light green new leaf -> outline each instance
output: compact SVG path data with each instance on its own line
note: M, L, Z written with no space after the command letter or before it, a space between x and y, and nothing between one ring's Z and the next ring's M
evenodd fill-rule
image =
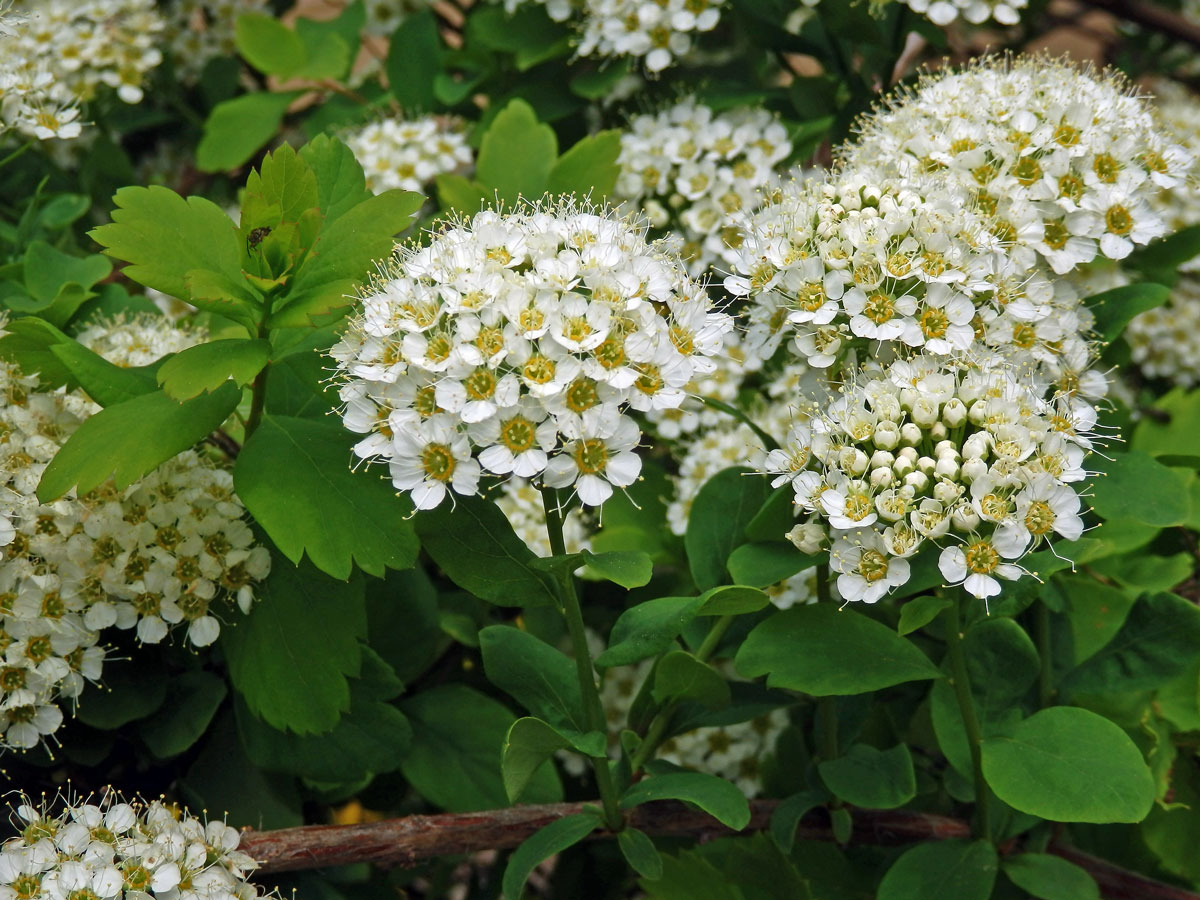
M352 300L348 295L374 272L374 263L389 257L393 250L396 236L410 225L423 200L419 193L389 190L361 202L324 227L317 241L293 280L285 304L269 318L271 327L312 327L311 318L348 305Z
M998 858L995 848L986 841L949 840L920 844L904 852L886 873L879 886L876 900L932 900L938 898L961 900L987 900L991 895L998 869Z
M284 93L262 92L249 93L218 103L205 123L203 135L196 149L196 165L203 172L221 172L237 168L245 163L277 133L287 108L303 92L293 91Z
M1095 511L1106 519L1129 519L1149 525L1164 527L1181 524L1186 521L1191 511L1190 500L1186 481L1179 473L1163 465L1145 452L1135 450L1115 455L1112 460L1097 459L1096 466L1106 474L1096 480L1093 486L1092 504Z
M111 223L92 229L89 235L105 248L106 254L131 264L124 268L123 274L141 284L185 301L193 299L186 276L194 270L207 270L229 279L236 288L235 296L241 301L252 302L256 298L241 276L241 244L235 224L217 205L201 197L184 198L163 186L121 188L113 197L115 207Z
M419 549L408 514L411 508L406 500L396 496L389 483L373 471L351 471L353 436L335 422L268 414L243 446L234 468L234 487L245 506L283 554L297 564L305 553L316 567L338 579L349 578L354 563L372 575L383 576L385 568L404 569L413 565Z
M400 707L411 723L414 734L411 748L401 761L401 770L406 780L429 802L450 812L461 812L504 807L509 804L501 773L502 746L515 720L511 712L497 701L461 683L450 683L404 698ZM523 796L528 803L554 802L562 798L562 789L553 763L540 766L525 788Z
M151 392L109 407L85 420L62 447L43 473L38 488L38 496L44 503L56 499L74 487L83 495L113 476L118 489L128 486L164 462L197 443L222 424L237 406L241 392L230 383L213 392L179 404L160 390Z
M265 157L259 168L250 172L242 198L241 231L246 234L253 228L263 225L273 227L282 222L297 222L306 210L318 206L319 197L316 177L303 155L298 155L289 144L283 144ZM264 212L269 208L275 213L269 218L264 218Z
M516 534L507 518L492 501L476 497L456 497L454 503L445 502L435 509L422 511L416 518L416 530L425 549L451 580L479 598L498 605L529 606L554 604L555 596L548 576L532 566L536 557Z
M483 137L476 163L476 178L486 189L494 189L502 201L513 202L522 196L529 199L537 199L547 190L550 174L557 157L557 141L554 131L547 125L539 123L532 107L523 100L513 99L494 119Z
M62 362L89 397L101 406L108 407L157 390L153 367L133 368L123 368L115 365L75 341L66 341L48 346L49 351Z
M734 784L714 775L696 772L674 772L649 777L637 782L625 792L620 801L621 809L631 809L641 804L657 800L671 799L692 803L732 830L741 831L750 822L750 809L745 795Z
M41 304L43 309L50 306L67 286L73 284L87 290L110 274L112 270L112 264L101 255L75 256L63 252L43 241L32 241L25 251L23 270L25 287L31 296Z
M540 829L523 842L510 857L503 877L502 886L503 893L507 900L520 900L526 881L535 868L545 860L577 844L602 825L599 815L593 812L583 812L559 819Z
M904 743L883 751L864 744L853 744L846 753L836 758L819 762L818 769L822 780L835 796L856 806L875 809L893 809L904 805L916 795L916 781L911 757Z
M164 362L157 372L157 381L167 394L177 400L186 400L206 392L211 392L231 379L239 388L251 382L268 363L271 345L264 339L245 340L237 339L224 339L196 345L173 355Z
M1039 900L1100 900L1099 888L1090 874L1074 863L1055 855L1039 853L1022 853L1007 860L1003 865L1004 874L1020 888Z
M316 178L317 188L317 203L324 219L325 227L349 210L371 196L365 185L365 177L361 166L350 149L342 141L328 135L319 135L299 150L300 158L305 161Z
M941 677L941 672L917 647L886 626L850 609L840 609L830 604L817 604L790 609L775 614L755 627L742 645L736 657L737 670L746 677L766 675L769 686L801 691L815 696L848 695L870 692L908 681Z
M25 373L39 376L39 383L44 388L56 388L64 385L72 389L78 385L71 371L53 352L53 347L60 344L74 344L75 340L44 319L33 316L23 316L7 323L5 327L6 334L0 338L0 358L12 363Z
M244 326L249 334L256 334L258 326L258 309L257 302L262 296L243 276L232 277L224 273L194 268L185 274L185 283L189 294L188 301L202 310L229 318ZM243 298L248 297L254 302L246 303Z
M305 52L305 60L302 66L292 74L296 77L318 81L325 80L341 80L347 73L360 45L358 34L354 35L353 45L328 22L320 22L305 18L298 18L295 22L295 30L303 45Z
M984 776L998 798L1016 809L1051 821L1104 823L1141 821L1151 809L1155 795L1154 779L1139 750L1121 728L1105 718L1084 709L1060 706L1041 710L1019 724L1009 736L985 739L982 743Z
M441 174L436 177L437 194L440 207L446 211L456 211L465 215L473 215L496 201L495 194L476 182L459 175Z
M532 713L559 728L565 728L580 732L587 730L582 697L575 663L563 653L533 635L512 626L496 625L482 629L478 636L485 673L492 684L506 692Z
M558 158L553 165L548 176L547 189L550 193L574 195L581 197L590 196L593 201L600 202L614 191L620 170L617 161L620 151L620 132L616 130L606 130L582 139Z
M575 733L569 736L541 719L526 716L514 722L506 736L501 763L503 782L509 801L515 803L520 797L531 780L544 763L560 750L572 749L593 757L603 757L606 753L606 737L599 732Z
M222 629L220 637L232 682L252 712L273 727L302 734L329 733L350 708L351 694L348 678L359 674L362 661L362 640L367 635L364 589L361 576L346 582L332 580L306 562L297 567L274 553L271 574L257 590L259 599L249 615Z
M272 16L252 13L239 14L235 23L235 43L237 50L252 66L264 73L287 77L304 65L307 55L304 43L294 31Z

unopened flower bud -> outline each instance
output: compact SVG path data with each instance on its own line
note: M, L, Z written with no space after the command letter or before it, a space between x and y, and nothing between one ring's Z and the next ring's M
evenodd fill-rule
M870 474L870 482L873 487L880 488L886 487L891 484L894 478L894 474L892 468L888 466L880 466L872 470Z
M897 476L902 478L914 470L915 466L915 459L900 454L893 465L893 470Z
M929 434L932 439L940 441L946 439L948 435L948 430L942 422L936 421L929 429Z
M906 486L910 486L917 492L921 492L925 490L929 483L929 478L927 474L921 471L914 471L904 476L904 482Z
M938 460L935 470L937 477L953 480L958 478L960 470L957 460L950 456L944 456Z
M895 463L895 458L891 453L884 450L877 450L871 457L870 462L870 466L874 468L885 466L891 467Z
M818 553L824 545L827 537L825 529L818 523L803 523L795 526L787 533L786 537L799 550L803 553L811 555Z
M917 469L918 469L928 475L932 474L936 465L936 460L927 456L920 456L917 461Z
M927 428L938 421L939 412L937 403L928 397L920 397L914 405L910 413L911 420L922 428Z
M965 503L957 505L951 514L951 522L954 527L961 531L972 531L977 528L981 520L979 516L970 505Z
M988 440L985 432L976 432L968 437L962 446L962 455L965 457L974 457L982 459L986 458L988 451Z
M948 456L954 458L958 458L958 448L956 444L948 440L940 440L934 447L934 454L935 458L940 459Z
M977 457L970 457L963 461L961 467L961 479L966 482L970 483L988 472L988 465L982 460Z
M899 445L901 438L901 434L900 430L895 423L888 421L878 423L874 430L873 441L876 447L886 450L891 450L895 448Z
M956 428L962 425L966 421L967 413L967 409L960 399L955 397L947 401L944 405L942 411L942 421L948 428Z
M939 481L934 485L933 492L934 498L943 504L948 506L959 498L961 491L960 486L952 482L946 481Z
M907 445L914 446L922 442L924 436L919 426L911 422L902 425L900 431L902 442Z

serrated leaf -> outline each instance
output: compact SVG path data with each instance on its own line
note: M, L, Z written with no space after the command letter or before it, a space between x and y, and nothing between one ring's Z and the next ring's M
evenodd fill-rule
M177 400L187 400L206 392L211 392L231 379L239 387L249 384L268 363L270 351L269 342L264 339L243 340L239 339L224 339L197 345L178 352L166 360L158 370L157 381L167 394Z
M252 170L248 177L242 198L240 230L244 234L261 225L275 226L282 222L297 222L305 211L319 205L317 178L302 154L298 155L289 144L283 144L265 156L259 168ZM268 207L275 214L268 217L263 214Z
M109 407L86 419L68 439L44 471L38 487L38 496L44 503L56 499L74 487L83 495L113 476L117 489L125 488L164 462L197 443L222 424L237 406L241 392L230 383L213 392L182 403L175 401L161 391L155 391Z
M359 674L362 657L360 640L366 636L365 596L361 576L346 582L332 580L305 561L298 567L274 553L270 576L257 588L258 600L249 615L222 629L221 642L228 663L230 679L251 711L273 727L306 735L331 731L350 706L351 697L348 677Z
M69 388L77 387L77 383L71 371L54 353L52 348L56 345L74 343L72 338L48 322L33 316L25 316L7 323L5 327L6 334L0 338L0 357L16 366L25 374L39 376L40 385L45 388L55 388L65 385Z
M109 275L113 269L111 263L101 255L75 256L63 252L43 241L33 241L26 250L24 258L24 284L30 295L46 307L53 303L67 285L74 284L86 290Z
M694 804L729 828L737 831L746 827L750 820L750 811L746 797L735 785L714 775L696 772L678 772L651 776L635 784L625 792L620 801L621 809L631 809L643 803L666 799L679 800Z
M371 575L383 576L385 568L402 569L412 566L419 549L408 514L412 506L392 491L390 484L373 471L351 471L353 436L334 422L268 414L243 446L234 469L234 485L243 503L285 556L297 564L305 553L316 567L340 580L350 576L354 563Z
M594 812L584 812L561 818L540 829L523 842L510 857L503 877L502 888L504 896L510 900L520 900L525 883L532 872L540 863L578 843L602 825L600 817Z
M277 133L287 108L303 92L293 91L284 93L256 92L247 94L216 104L205 123L203 135L196 149L196 164L201 171L210 172L230 171L244 164Z
M590 196L594 201L599 202L614 191L620 169L617 162L621 147L620 131L607 130L581 139L555 161L548 174L547 191L556 194L573 194L581 197Z
M158 389L152 367L138 368L124 368L115 365L75 341L66 341L48 346L49 351L58 358L92 400L104 407L118 404Z
M298 151L313 173L317 184L317 202L326 227L334 220L372 195L365 187L365 177L361 166L350 149L342 141L328 135L319 135Z
M547 190L551 171L557 158L557 139L552 128L539 122L532 107L525 100L514 99L497 114L483 137L476 163L476 178L486 188L495 190L501 201L514 202L520 197L538 199Z
M258 324L257 305L258 291L251 284L251 276L232 277L224 273L194 268L186 273L185 282L188 293L187 302L205 311L215 313L242 324L249 333L256 333ZM246 291L251 292L250 296L254 303L245 303Z
M457 211L465 215L473 215L495 201L495 194L476 182L459 175L441 174L436 177L437 194L441 208L445 211Z

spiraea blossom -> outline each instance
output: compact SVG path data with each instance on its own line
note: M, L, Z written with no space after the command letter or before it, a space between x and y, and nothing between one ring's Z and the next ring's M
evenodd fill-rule
M397 188L428 193L438 175L463 171L473 165L473 152L467 143L463 122L452 117L438 116L426 116L408 120L385 119L365 125L343 135L344 140L364 169L368 188L376 192Z
M361 292L361 303L342 340L330 351L340 372L345 427L366 436L354 448L359 457L387 461L394 486L410 495L417 509L436 507L450 494L475 495L482 475L525 478L540 486L572 489L586 506L596 506L638 477L640 428L628 412L678 407L688 382L709 371L732 322L714 309L703 284L689 277L680 259L667 246L647 241L644 229L616 216L564 203L551 206L523 206L510 213L488 211L444 227L426 247L401 247Z
M1174 140L1186 150L1191 161L1191 166L1180 184L1164 189L1153 196L1151 203L1162 215L1171 233L1200 223L1200 195L1195 188L1200 179L1200 101L1194 93L1179 83L1162 80L1153 85L1157 110L1164 126ZM1200 261L1194 259L1180 266L1182 271L1195 271L1200 265Z
M180 328L163 315L148 314L128 315L122 313L112 317L94 319L75 338L83 345L115 365L124 368L147 366L169 354L176 353L208 340L208 334L203 328Z
M176 806L159 801L126 800L111 789L100 795L74 799L62 797L50 802L21 797L15 806L13 820L19 833L0 845L0 896L8 898L44 898L52 900L106 900L137 897L159 900L243 900L265 896L261 889L246 880L259 864L239 849L240 833L219 820L205 822Z
M1028 0L899 0L914 11L923 15L935 24L942 26L949 25L960 19L972 24L980 24L993 20L1000 25L1014 25L1019 23L1021 12L1027 5Z
M693 274L701 274L716 263L732 263L732 250L743 240L734 217L758 206L760 193L779 183L775 168L790 155L792 147L785 127L767 110L744 107L718 113L691 97L656 114L636 116L621 139L620 170L615 196L627 202L630 209L640 209L654 229L669 229L684 238L683 254Z
M1194 275L1184 273L1173 287L1169 298L1163 306L1143 312L1129 323L1123 335L1130 348L1132 365L1147 379L1161 379L1179 386L1192 387L1200 383L1200 280Z
M1000 593L999 579L1016 580L1026 572L1017 563L1026 552L1057 539L1076 540L1083 531L1082 504L1074 486L1085 478L1084 459L1095 441L1096 411L1077 395L1045 399L1045 389L1017 376L1010 365L995 357L957 364L923 354L862 374L818 418L794 425L781 449L768 454L762 467L776 487L791 484L796 506L808 513L807 521L792 531L793 541L809 551L827 540L839 590L844 599L875 602L909 579L911 558L928 543L939 549L939 568L949 584L960 584L975 597L986 598Z
M1186 150L1166 137L1149 104L1117 72L1098 73L1060 61L1038 57L991 57L959 70L952 69L927 75L915 88L902 88L859 123L860 137L842 150L846 164L894 167L906 178L931 173L957 186L987 218L991 230L1023 266L1041 258L1056 274L1064 274L1098 255L1117 260L1164 233L1166 225L1151 201L1160 190L1179 186L1192 161Z
M235 26L238 15L249 13L270 15L269 0L173 0L167 6L164 36L175 70L184 81L190 83L196 81L209 61L221 57L233 57L236 53Z

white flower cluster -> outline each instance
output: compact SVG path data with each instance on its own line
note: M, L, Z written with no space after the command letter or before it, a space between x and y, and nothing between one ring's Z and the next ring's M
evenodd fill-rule
M124 368L147 366L167 355L179 352L208 340L207 332L199 328L182 328L175 325L165 316L152 314L139 314L131 316L121 313L115 316L97 319L76 335L76 340L114 365Z
M0 372L0 534L0 745L28 748L58 729L62 720L59 699L76 700L87 682L99 680L105 657L100 634L107 628L134 629L140 642L159 643L176 624L195 647L211 644L220 632L217 610L234 602L245 612L253 600L253 585L270 571L269 552L255 544L228 472L216 468L192 450L182 453L122 492L109 483L80 498L72 494L45 505L34 494L43 471L65 440L97 407L79 394L37 390L37 382L4 363Z
M539 557L548 557L554 555L548 539L545 511L541 494L530 482L521 478L511 478L502 484L495 500L519 538ZM579 508L571 508L562 519L565 552L574 553L591 549L590 531Z
M234 30L237 17L244 13L270 14L269 0L174 0L168 7L164 35L177 74L186 82L191 83L198 78L209 61L219 57L233 57L237 53Z
M690 97L654 115L637 115L622 136L616 197L627 202L627 208L640 211L655 229L670 229L684 238L683 255L693 275L699 275L718 262L733 263L731 248L736 248L743 238L733 218L758 206L760 192L778 184L775 167L790 155L792 147L785 127L767 110L744 107L718 113Z
M924 16L938 26L946 26L961 18L970 24L980 24L992 20L1003 25L1017 25L1020 20L1020 11L1026 7L1028 0L900 0L912 10Z
M0 846L0 898L11 900L117 900L130 897L160 900L245 900L265 896L259 888L245 881L259 863L239 849L239 831L217 820L206 823L175 806L161 802L127 801L111 790L100 797L51 804L37 804L23 796L15 811L20 833Z
M1083 531L1080 496L1069 486L1084 479L1083 459L1093 444L1097 414L1085 401L1063 397L1050 401L998 359L984 359L979 366L955 367L938 358L921 356L892 363L873 375L864 374L815 420L793 426L782 448L768 454L764 467L776 487L791 483L797 505L811 515L788 535L804 552L814 552L831 541L831 567L839 574L838 589L845 598L873 603L909 579L909 559L928 541L941 549L939 565L944 578L983 599L1000 593L998 578L1017 580L1024 572L1014 561L1053 536L1075 541Z
M355 446L359 457L387 460L394 486L409 493L418 510L438 506L450 491L463 495L477 494L482 471L501 477L517 476L551 488L573 488L584 505L597 506L638 477L642 462L634 451L642 432L627 411L677 407L684 400L684 386L713 367L732 320L714 311L704 286L688 276L682 262L627 221L566 203L547 207L524 206L511 213L485 211L436 233L428 247L402 247L363 291L361 307L332 353L343 381L344 425L367 436Z
M363 168L368 188L377 193L390 189L400 189L427 193L438 175L463 171L473 165L473 153L466 140L464 123L454 118L441 116L424 116L409 120L387 119L365 125L343 135L343 139Z
M1159 115L1171 135L1188 153L1192 163L1185 180L1178 185L1164 189L1153 197L1152 204L1163 216L1171 233L1200 223L1200 192L1195 188L1200 181L1200 101L1193 92L1177 82L1161 81L1154 85ZM1200 265L1200 261L1192 260L1180 267L1184 271L1195 271Z
M763 789L761 764L774 753L776 740L788 723L786 710L777 709L753 719L721 726L700 728L671 737L661 745L656 758L676 765L719 776L734 783L748 797L756 797ZM605 673L601 689L601 698L609 724L609 748L614 757L619 754L619 732L625 725L631 705L642 683L651 671L653 660L647 660L637 665L610 669ZM730 666L716 665L728 677L735 677ZM579 761L579 757L562 757L565 763ZM581 767L573 774L581 774Z
M90 101L102 87L114 88L118 97L128 104L141 102L145 75L162 61L158 45L165 24L153 0L27 0L5 17L0 28L0 116L7 125L38 139L78 137L81 132L80 104Z
M1165 138L1149 104L1116 73L1097 74L1066 63L1039 57L992 57L968 67L928 75L914 89L901 89L860 123L860 139L844 148L843 160L852 166L896 167L905 178L936 173L940 182L955 184L988 218L991 229L1007 246L1017 264L1030 269L1038 256L1060 276L1100 255L1116 260L1165 232L1165 222L1150 202L1159 190L1179 186L1192 162L1186 150Z
M544 4L550 18L558 22L571 21L580 31L578 52L581 56L614 57L632 57L642 61L647 71L653 73L662 71L689 53L698 34L711 31L719 24L726 0L663 0L653 3L644 3L637 0L504 0L506 8L511 14L521 4L535 2Z
M1184 274L1174 286L1166 305L1142 313L1130 321L1123 335L1131 350L1132 362L1146 378L1163 379L1177 385L1190 388L1200 383L1200 278L1192 274Z

